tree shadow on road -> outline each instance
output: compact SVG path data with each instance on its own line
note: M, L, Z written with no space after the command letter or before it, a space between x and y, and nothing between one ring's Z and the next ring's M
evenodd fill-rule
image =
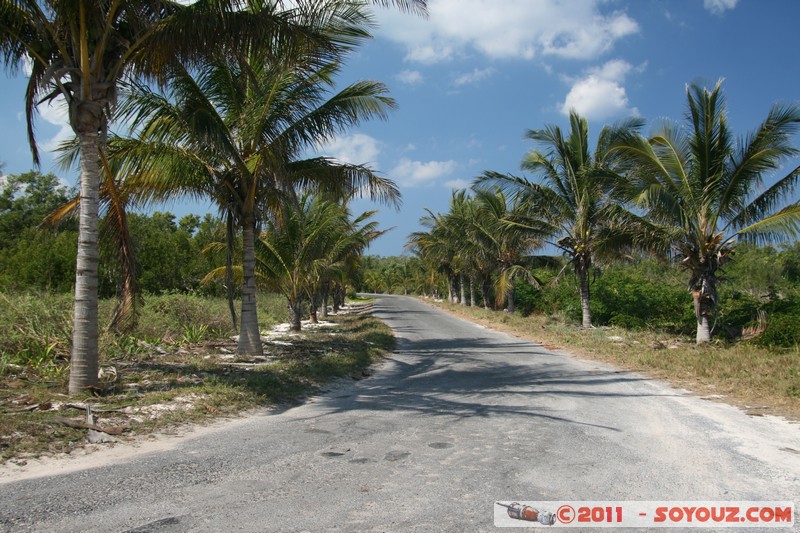
M318 402L327 414L359 410L374 411L409 411L427 416L451 417L453 422L474 417L508 416L540 419L594 427L617 432L617 428L587 420L580 420L582 413L552 408L554 396L572 398L579 402L605 398L635 398L677 395L654 392L640 384L650 379L632 372L613 370L576 369L575 361L547 351L540 346L525 342L498 342L495 338L466 338L428 339L417 341L402 338L389 366L371 378L360 382L347 394L320 398Z

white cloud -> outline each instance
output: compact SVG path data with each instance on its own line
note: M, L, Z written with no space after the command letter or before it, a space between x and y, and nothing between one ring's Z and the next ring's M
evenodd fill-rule
M40 104L37 109L39 116L48 123L60 127L59 131L53 136L40 144L46 151L53 151L58 148L62 142L73 138L75 134L69 124L69 118L68 107L62 95L54 100L46 103Z
M23 72L25 73L26 77L30 77L32 73L33 66L33 62L31 58L26 53L22 59L22 64Z
M560 109L563 114L568 114L573 109L588 119L602 120L610 117L626 115L638 115L638 109L629 107L629 101L626 90L623 84L627 76L633 68L630 64L622 60L612 60L599 67L590 69L584 77L575 80Z
M470 181L462 179L456 179L447 181L444 185L452 189L464 189L468 188L473 184Z
M727 10L731 10L735 8L739 0L704 0L704 8L713 14L720 15Z
M326 156L332 157L339 161L354 164L364 164L374 166L380 153L380 142L368 135L360 133L342 137L338 137L318 148L318 152Z
M417 85L423 82L423 76L419 71L415 70L404 70L395 75L395 78L402 83L410 85Z
M426 162L411 160L403 157L399 162L389 173L389 177L402 185L412 187L429 185L443 177L453 173L457 168L457 164L454 160L442 161L430 161Z
M38 115L46 122L60 128L54 136L38 144L46 151L53 151L57 149L61 143L74 137L74 133L69 123L69 119L68 108L63 96L59 96L49 102L40 104L37 108ZM32 72L32 61L27 55L23 57L22 69L28 77ZM20 113L16 116L20 120L24 120L24 115Z
M438 0L429 2L429 15L427 19L402 14L395 10L386 10L379 13L381 33L407 47L406 60L427 63L440 62L475 51L492 58L531 58L541 54L565 58L584 59L592 58L611 49L617 40L640 31L637 22L621 11L600 10L609 3L604 0L504 0L501 4L495 0Z
M426 64L432 64L450 60L454 54L454 47L443 45L423 44L425 45L411 45L404 60Z
M493 68L489 67L490 68L480 69L476 68L471 72L460 75L452 82L457 86L461 86L471 84L475 84L493 75L495 71Z

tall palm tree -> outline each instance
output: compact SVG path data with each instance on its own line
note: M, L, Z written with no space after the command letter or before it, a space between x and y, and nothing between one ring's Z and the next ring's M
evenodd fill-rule
M69 386L70 393L77 393L96 385L98 356L97 295L97 275L98 191L100 180L100 155L105 145L106 133L113 120L118 88L121 81L135 78L158 82L164 82L164 75L176 60L193 65L212 54L224 50L226 54L235 55L245 50L262 50L270 56L314 42L316 49L336 51L338 45L328 35L312 26L297 24L296 19L301 9L283 10L279 2L253 0L243 10L241 2L229 0L201 0L188 6L168 0L0 0L0 56L4 65L15 71L27 62L31 71L25 97L28 134L34 161L38 165L39 159L33 124L35 110L40 103L63 96L69 111L69 122L80 144L80 213L73 338Z
M417 256L426 265L429 276L429 284L434 295L439 295L436 281L437 275L444 274L447 280L447 285L450 292L448 300L452 300L452 285L449 281L453 271L450 267L451 253L446 240L441 238L441 232L438 228L441 216L440 214L435 214L428 210L428 214L420 218L420 224L428 230L414 232L407 237L406 249ZM387 290L392 289L387 286Z
M542 148L531 151L523 160L522 167L538 177L539 182L531 182L527 178L487 171L478 181L479 185L492 184L519 195L527 205L531 218L531 224L521 221L515 223L521 227L528 227L537 234L548 233L557 239L553 244L566 255L578 279L584 329L592 326L590 303L590 275L597 256L644 238L648 234L642 231L646 224L643 220L618 206L609 195L620 176L608 165L609 149L615 138L625 132L634 131L641 126L640 121L632 119L613 127L604 127L600 134L594 152L590 151L588 121L572 110L569 117L570 129L566 136L558 126L550 125L541 130L529 130L525 136Z
M115 155L125 159L130 182L153 197L161 198L189 194L210 199L218 205L225 217L235 220L243 235L243 272L242 303L238 352L244 354L259 354L263 352L257 320L254 248L259 221L275 214L279 206L295 197L297 190L311 190L348 197L363 189L374 198L392 203L398 200L399 192L391 181L380 177L366 167L338 162L323 157L303 158L305 151L363 120L385 117L394 104L382 83L367 81L357 82L330 96L334 78L341 66L338 61L321 64L315 56L296 57L293 62L263 64L254 57L241 56L224 62L210 62L200 71L175 70L169 78L170 89L160 92L145 86L134 87L130 106L123 109L133 122L142 126L138 138L118 140Z
M781 171L784 163L800 154L791 142L800 125L800 105L774 105L763 122L752 134L736 139L728 128L725 99L719 82L710 90L695 84L687 86L687 109L685 126L666 122L648 139L631 133L620 140L614 150L621 163L630 167L629 179L623 192L670 234L672 248L681 265L690 272L688 287L693 296L697 327L696 342L700 344L710 341L713 317L717 304L718 270L731 258L737 241L773 242L789 236L797 236L800 229L800 204L791 201L800 173L800 167L795 166L768 186L764 181Z
M109 330L122 334L129 332L135 328L141 306L143 302L136 273L136 261L132 239L129 232L127 221L127 206L130 199L130 192L117 183L117 173L101 150L101 181L98 191L98 211L105 210L105 215L99 222L99 238L105 238L113 242L117 252L120 270L117 290L118 302L112 314ZM43 222L44 225L57 226L80 210L80 196L76 196L47 215ZM80 156L77 144L68 140L60 149L64 152L60 158L62 166L69 169Z

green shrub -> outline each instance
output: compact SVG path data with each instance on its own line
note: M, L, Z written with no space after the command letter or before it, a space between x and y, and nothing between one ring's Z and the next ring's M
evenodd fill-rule
M794 347L800 344L800 313L795 314L776 314L767 316L766 327L762 334L756 338L755 342L761 346L770 347Z
M213 338L225 337L234 334L226 298L212 297L203 297L192 294L166 293L168 294L144 296L145 303L139 323L132 335L144 339L164 339L170 341L175 341L189 337L195 341ZM238 319L241 305L239 301L234 301ZM267 315L269 325L273 323L271 313ZM199 328L203 328L202 334L199 333ZM259 294L257 301L263 297ZM262 306L258 305L261 313Z
M608 322L608 325L626 329L645 329L648 323L641 317L622 314L613 314Z
M532 287L525 279L515 283L515 303L518 310L525 315L536 314L559 315L565 316L570 320L580 320L581 314L580 300L574 281L574 277L569 274L563 275L560 279L555 279L556 272L550 272L545 270L535 271L536 277L543 281L543 286L539 288Z
M686 331L694 320L692 311L687 324L687 310L691 311L691 299L687 292L679 283L669 267L662 266L660 276L654 277L644 269L625 265L627 266L611 268L598 277L594 285L593 298L597 302L593 306L593 319L599 325L606 324L636 329L648 327L678 332Z

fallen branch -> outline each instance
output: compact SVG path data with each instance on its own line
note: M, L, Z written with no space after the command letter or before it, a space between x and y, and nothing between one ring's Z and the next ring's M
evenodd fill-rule
M130 427L125 425L109 427L104 428L97 425L84 422L79 422L63 417L53 417L54 421L73 428L82 429L88 429L97 431L111 435L119 435L126 431L130 430Z
M41 402L43 403L38 403L31 405L25 407L20 409L9 411L12 413L18 413L31 412L39 410L45 411L50 409L52 406L52 402Z
M96 413L124 412L125 408L130 406L134 404L129 404L118 408L102 409L98 409L94 407L91 407L91 412ZM70 408L84 411L89 407L85 404L73 403L69 403L64 405L65 408Z

